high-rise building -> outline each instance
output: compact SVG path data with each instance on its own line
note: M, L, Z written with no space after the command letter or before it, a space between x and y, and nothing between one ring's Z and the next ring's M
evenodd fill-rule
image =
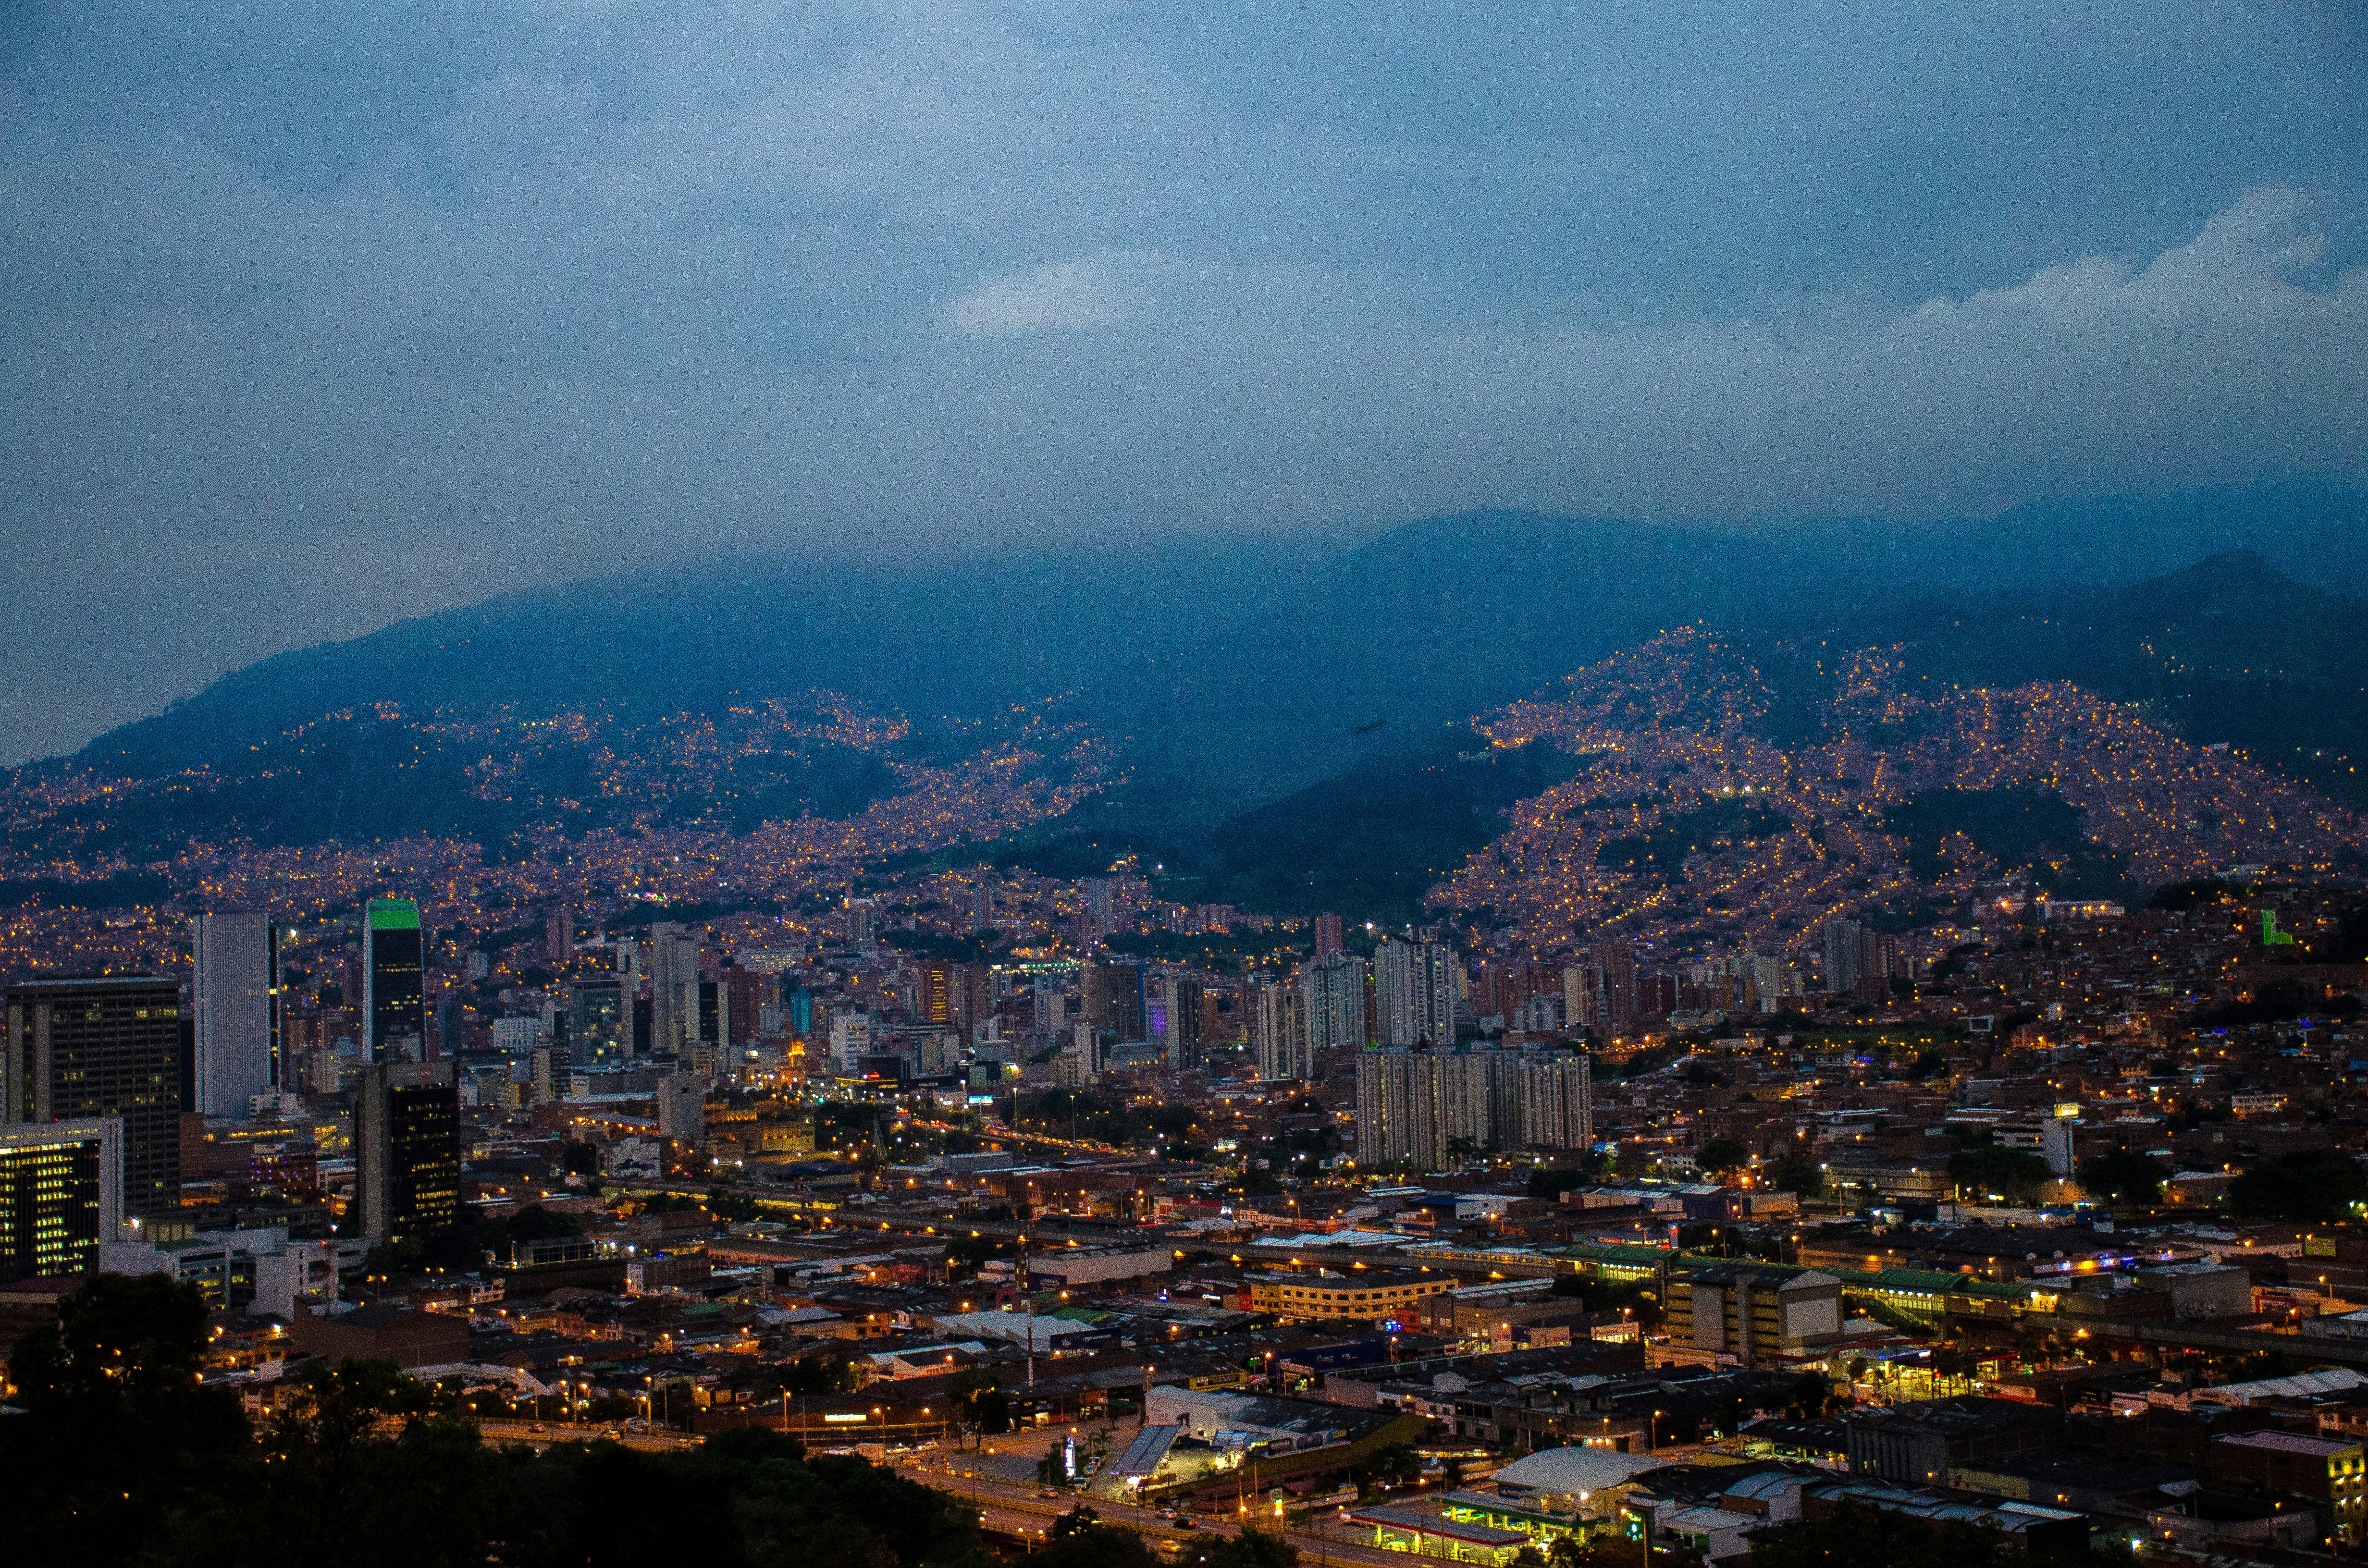
M425 1060L427 1032L423 960L423 935L416 903L414 900L388 898L369 900L363 911L361 969L363 1036L359 1043L362 1063Z
M1752 951L1745 953L1740 967L1747 987L1745 1000L1753 1011L1763 1015L1782 1011L1785 996L1798 994L1798 981L1779 958Z
M115 1241L123 1215L121 1186L124 1156L122 1123L114 1117L0 1127L0 1281L95 1272L100 1243Z
M1361 1053L1357 1061L1358 1156L1360 1165L1382 1165L1407 1163L1422 1169L1439 1169L1460 1155L1495 1149L1583 1150L1592 1142L1591 1069L1588 1058L1507 1050L1417 1051L1386 1049Z
M1171 975L1160 981L1160 1030L1158 1040L1166 1053L1166 1064L1174 1071L1197 1071L1203 1065L1205 1043L1201 1034L1203 987L1201 982Z
M1082 891L1083 916L1083 934L1087 947L1097 946L1105 941L1114 929L1115 910L1111 881L1106 878L1093 878L1084 881Z
M564 1049L567 1064L588 1066L598 1062L618 1061L632 1055L632 997L621 981L614 978L583 983L570 988Z
M860 951L868 951L876 946L877 904L874 899L866 896L848 898L845 910L847 943Z
M1360 1052L1357 1060L1357 1152L1360 1166L1410 1164L1419 1169L1440 1169L1459 1153L1480 1151L1490 1142L1488 1064L1496 1052L1416 1051L1392 1049Z
M446 990L435 999L433 1012L434 1027L430 1057L459 1055L466 1046L467 1012L462 994L458 988Z
M1299 987L1269 983L1258 987L1255 1042L1258 1074L1262 1080L1308 1080L1315 1076L1314 1056L1309 1047L1305 994Z
M994 1014L994 980L992 967L983 962L970 962L960 966L954 977L950 1023L965 1038Z
M179 1087L183 1005L178 983L151 976L28 982L10 987L6 994L6 1038L0 1054L0 1124L47 1123L115 1118L122 1126L123 1176L120 1190L123 1213L141 1216L179 1210Z
M802 985L796 988L788 998L789 1025L791 1032L802 1037L810 1035L814 1029L814 994L809 988Z
M655 1053L685 1055L689 1042L698 1037L697 1025L700 972L699 943L677 924L654 923L648 946L648 964L651 989L653 1036L647 1049Z
M193 1085L188 1108L213 1117L245 1116L250 1096L276 1091L280 1082L280 1062L279 929L266 912L202 913L193 920Z
M686 1040L682 1059L700 1076L710 1079L728 1070L731 1060L729 1042L734 1029L731 1013L731 990L727 983L695 979L689 986L696 998L696 1012L691 1035Z
M1081 978L1081 1009L1084 1018L1121 1041L1141 1041L1146 1040L1146 1013L1142 966L1137 963L1121 963L1093 960L1084 964Z
M1370 1042L1367 1022L1368 966L1365 960L1344 952L1335 952L1328 957L1303 967L1302 979L1309 1051L1318 1061L1326 1051L1346 1047L1362 1047Z
M1519 1085L1515 1100L1520 1119L1518 1138L1499 1138L1500 1142L1527 1149L1551 1151L1586 1151L1594 1142L1591 1092L1591 1060L1584 1054L1541 1056L1524 1054L1515 1069Z
M723 982L729 989L728 1044L742 1045L757 1036L762 1009L772 1003L778 993L778 982L759 971L734 965L723 971Z
M563 908L550 910L546 915L544 953L547 963L555 969L573 960L575 937L574 913Z
M1452 1043L1454 1038L1455 1003L1454 955L1449 944L1440 941L1410 940L1390 937L1380 943L1375 955L1380 1042L1385 1046Z
M950 961L933 960L920 965L915 1017L921 1022L944 1028L952 1022L955 1006L954 998L957 966Z
M1342 917L1336 914L1319 914L1315 918L1315 960L1319 961L1344 949Z
M830 1020L829 1053L837 1071L852 1074L860 1071L863 1060L872 1050L872 1021L869 1013L849 1011L835 1014Z
M1603 1022L1614 1028L1625 1026L1639 1016L1641 1000L1638 990L1634 949L1625 941L1600 944L1588 954L1592 965L1600 971L1602 994Z
M426 1237L456 1222L460 1213L460 1139L457 1090L452 1062L376 1062L364 1070L356 1099L353 1125L357 1176L356 1195L362 1233L377 1244Z
M992 884L984 881L970 891L968 897L970 929L974 932L989 929L994 926L994 899Z

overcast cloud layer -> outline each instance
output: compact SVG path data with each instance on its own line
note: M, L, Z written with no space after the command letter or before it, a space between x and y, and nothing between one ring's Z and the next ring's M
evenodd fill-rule
M1977 516L2028 499L2306 472L2368 478L2368 33L2354 7L1417 8L1126 7L551 5L69 6L0 11L0 546L12 592L0 631L0 761L64 749L257 656L515 586L755 548L903 554L1417 517L1485 505L1667 519Z

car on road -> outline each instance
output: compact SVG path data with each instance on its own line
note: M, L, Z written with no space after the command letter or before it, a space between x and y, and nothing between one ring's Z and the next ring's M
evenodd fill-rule
M543 1424L534 1423L528 1426L529 1435L543 1435L547 1429Z
M1038 1498L1048 1499L1056 1498L1059 1494L1055 1488L1041 1488L1035 1494Z

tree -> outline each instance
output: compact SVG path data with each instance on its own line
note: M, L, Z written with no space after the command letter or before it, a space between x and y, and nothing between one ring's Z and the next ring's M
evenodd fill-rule
M2353 1206L2368 1199L2368 1179L2354 1158L2335 1149L2323 1147L2294 1152L2249 1168L2230 1184L2230 1200L2238 1212L2248 1216L2283 1219L2304 1223L2326 1223L2351 1217Z
M1030 1557L1031 1568L1156 1568L1157 1561L1142 1537L1130 1530L1097 1523L1082 1528L1063 1528L1072 1516L1063 1516L1053 1526L1045 1547ZM1087 1508L1076 1512L1092 1513Z
M1421 1458L1409 1444L1397 1443L1385 1446L1369 1454L1362 1464L1352 1467L1351 1477L1358 1488L1360 1500L1365 1500L1393 1485L1406 1483L1420 1474Z
M176 1518L192 1529L217 1508L222 1487L236 1486L252 1456L245 1422L233 1392L201 1388L197 1378L206 1339L206 1306L198 1287L154 1275L138 1278L101 1273L62 1300L57 1319L27 1330L9 1362L22 1415L0 1415L0 1470L9 1476L11 1504L6 1539L10 1560L48 1564L114 1563L139 1560Z
M2170 1173L2157 1162L2138 1152L2125 1148L2115 1148L2087 1159L2077 1168L2081 1189L2092 1199L2102 1197L2114 1203L2128 1206L2150 1206L2159 1201L2163 1184Z
M1822 1196L1826 1187L1826 1175L1819 1162L1802 1153L1789 1152L1777 1158L1770 1174L1777 1190L1790 1191L1804 1199L1811 1199Z
M20 1341L11 1366L21 1401L37 1411L81 1401L141 1410L186 1391L197 1377L207 1336L205 1299L195 1284L176 1284L160 1273L137 1278L101 1273L61 1301L58 1318L28 1330Z
M1633 1540L1615 1530L1606 1530L1583 1538L1575 1532L1555 1537L1547 1552L1549 1568L1647 1568L1650 1554L1644 1540Z
M1730 1137L1718 1137L1704 1142L1697 1152L1696 1165L1705 1172L1721 1175L1731 1173L1748 1165L1750 1157L1749 1150L1739 1140Z
M1247 1525L1235 1538L1201 1537L1188 1546L1178 1560L1179 1568L1296 1568L1300 1551L1287 1540Z
M957 1427L964 1433L992 1435L1009 1429L1008 1400L996 1377L976 1368L965 1368L950 1380L946 1398L953 1409Z
M1791 1414L1803 1418L1813 1418L1824 1415L1835 1399L1832 1384L1826 1373L1812 1370L1798 1373L1793 1377L1792 1396L1787 1406Z
M2044 1158L2029 1151L2010 1149L1994 1144L1979 1144L1962 1149L1951 1155L1946 1169L1951 1179L1958 1184L1962 1194L1968 1190L1978 1196L1998 1198L2012 1203L2029 1203L2054 1176Z
M1056 1516L1050 1533L1053 1539L1063 1540L1086 1529L1098 1527L1101 1521L1098 1511L1087 1506L1081 1504Z
M0 1418L0 1467L11 1479L6 1561L51 1565L146 1563L209 1568L301 1568L332 1560L345 1568L461 1568L495 1562L530 1568L680 1561L712 1568L992 1568L967 1511L951 1497L854 1457L808 1457L791 1438L755 1428L718 1432L699 1449L646 1454L612 1443L559 1443L541 1452L486 1447L450 1396L385 1363L344 1362L310 1370L256 1439L234 1395L197 1382L204 1339L204 1307L193 1286L103 1276L65 1300L58 1323L28 1333L17 1357L23 1413ZM1149 1555L1128 1537L1127 1551L1075 1568L1149 1568ZM666 1497L666 1509L618 1508L618 1498Z

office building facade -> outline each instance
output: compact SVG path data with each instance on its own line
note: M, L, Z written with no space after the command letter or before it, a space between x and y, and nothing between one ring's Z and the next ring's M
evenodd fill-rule
M379 1062L365 1068L357 1095L353 1121L357 1176L356 1194L362 1233L376 1244L424 1238L456 1222L460 1210L460 1136L457 1087L451 1062Z
M27 982L7 990L6 1048L0 1048L0 1126L116 1119L121 1125L123 1165L120 1202L125 1215L146 1215L177 1210L179 1193L178 1120L184 1007L178 983L147 976Z
M427 1060L427 1020L424 981L424 935L416 901L389 898L370 900L364 908L361 937L362 1028L359 1057L364 1063Z
M97 1269L100 1245L116 1240L122 1219L123 1124L114 1117L0 1127L0 1282L91 1272Z
M1140 964L1097 961L1087 962L1081 973L1081 1008L1084 1018L1124 1043L1146 1040L1143 968Z

